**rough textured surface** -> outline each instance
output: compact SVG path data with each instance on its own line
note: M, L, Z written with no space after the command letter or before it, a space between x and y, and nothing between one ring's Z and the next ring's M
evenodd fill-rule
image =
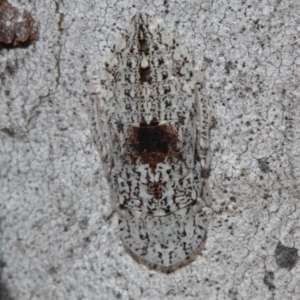
M298 260L292 269L278 267L276 260L276 248L279 242L285 247L300 250L299 170L300 102L299 72L300 68L299 1L200 1L115 1L74 1L11 1L12 6L31 12L39 27L39 39L30 48L1 50L0 61L1 195L1 287L14 299L266 299L299 299L300 264ZM97 82L104 56L116 34L137 11L146 11L178 35L183 45L187 46L197 66L204 56L212 60L206 72L206 83L210 98L214 106L214 127L211 133L212 169L209 177L215 202L223 206L223 212L208 218L207 238L204 251L194 262L169 275L152 271L134 261L125 253L118 234L118 220L115 214L107 223L102 216L110 211L108 191L98 152L92 142L87 108L88 88L81 75L85 65L89 74L94 74Z
M211 195L207 179L200 176L208 173L210 162L209 139L210 115L203 82L199 82L200 72L194 73L187 50L176 40L171 32L162 26L151 16L143 12L137 12L110 47L103 65L101 77L101 90L98 97L94 93L92 99L93 103L92 128L95 133L95 144L98 146L108 180L112 186L111 197L115 208L119 215L120 236L124 245L137 260L141 259L148 265L165 272L175 271L177 266L185 265L202 246L205 235L205 217L202 211L203 199L210 204L212 199L203 195Z

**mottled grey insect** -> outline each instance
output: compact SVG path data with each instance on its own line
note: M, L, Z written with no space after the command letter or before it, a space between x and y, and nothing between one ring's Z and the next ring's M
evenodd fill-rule
M168 30L159 25L153 18L145 13L136 13L126 28L115 41L107 55L101 75L101 83L102 89L99 98L93 97L95 117L94 128L97 133L97 142L108 180L111 186L111 196L114 207L118 213L120 234L124 246L136 260L165 272L170 272L192 260L199 251L205 236L205 217L202 210L203 200L210 205L211 195L207 179L210 165L209 136L209 116L206 99L203 95L203 82L199 82L200 74L195 76L187 51Z

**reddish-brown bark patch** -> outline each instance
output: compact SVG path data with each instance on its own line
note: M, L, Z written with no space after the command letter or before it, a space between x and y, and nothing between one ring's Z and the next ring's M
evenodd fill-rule
M36 33L34 29L34 20L29 12L24 15L22 15L17 8L13 6L5 0L0 0L0 46L8 48L15 47L26 47L30 45L35 41L36 37Z

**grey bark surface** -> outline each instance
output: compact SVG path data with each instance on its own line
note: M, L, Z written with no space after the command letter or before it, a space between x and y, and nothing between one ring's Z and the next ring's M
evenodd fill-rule
M26 48L0 49L0 167L1 269L0 286L2 299L260 299L300 299L300 264L299 260L300 236L300 169L300 84L300 28L299 1L170 1L80 1L76 0L52 1L11 1L10 3L21 10L29 11L36 22L38 37L34 44ZM85 72L94 81L96 91L99 85L103 58L115 35L137 11L146 11L171 30L189 50L195 62L195 67L199 67L204 57L212 60L206 72L206 82L215 122L211 134L212 161L210 179L215 204L223 207L222 213L214 213L207 207L208 229L205 249L193 263L169 275L161 274L136 263L125 251L118 236L116 213L106 222L105 217L111 209L107 183L104 177L99 154L93 142L89 121L89 88L84 76Z

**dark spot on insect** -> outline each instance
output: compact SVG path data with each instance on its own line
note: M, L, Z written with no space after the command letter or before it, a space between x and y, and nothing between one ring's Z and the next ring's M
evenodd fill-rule
M147 233L144 235L140 234L141 241L142 240L148 239L148 233Z
M184 237L186 236L186 231L180 232L179 231L177 232L179 236Z
M180 125L184 125L185 123L185 117L183 116L178 116L178 122Z
M140 154L141 154L148 151L149 152L154 152L167 153L168 149L168 142L166 139L164 128L156 126L154 127L150 126L148 127L142 127L138 130L137 135L138 142L135 146L135 150Z
M121 210L125 210L126 209L126 205L122 204L120 204L119 207Z
M132 68L132 62L131 61L127 61L127 67Z
M175 72L177 75L178 76L183 76L183 74L181 74L181 69L179 66Z
M158 61L159 65L165 64L164 63L164 62L163 58L159 58Z
M138 38L139 48L139 52L145 53L147 56L149 53L149 47L146 38L146 33L143 24L141 24L139 25Z
M125 80L126 82L131 83L131 79L129 74L126 74L125 76Z
M158 47L156 43L153 44L153 49L157 51L158 49Z
M105 67L108 68L109 68L109 65L106 61L105 63Z
M142 116L139 126L142 127L147 127L148 125L146 121L145 120L144 116Z
M166 94L170 92L171 90L169 86L165 86L163 87L164 89L164 94Z
M142 119L142 120L139 125L141 127L147 127L148 125L145 120L146 119Z
M165 106L166 108L171 106L172 105L171 101L166 100L165 102Z
M130 96L130 90L125 89L124 93L126 96Z
M147 185L149 194L151 194L152 195L154 199L160 200L162 197L162 193L163 187L161 183L159 182L149 182ZM153 215L154 211L149 208L150 213L148 212L149 214ZM161 203L163 202L162 200Z
M209 169L202 169L201 172L201 177L205 179L207 179L209 177L210 171Z
M127 148L130 156L133 161L139 160L142 164L149 164L151 168L155 168L156 165L160 162L162 162L166 159L182 158L181 157L178 146L179 142L175 130L172 125L167 123L163 124L159 124L158 120L155 117L148 125L143 118L139 125L140 126L132 126L129 130L129 137L127 140Z
M119 133L122 132L123 132L124 126L123 124L119 122L117 125L117 128Z
M155 116L150 122L150 126L158 126L159 124L159 122Z
M168 73L165 71L164 72L163 70L162 75L164 81L168 76Z
M171 212L170 206L169 205L165 208L164 209L165 214L170 214ZM167 203L167 198L166 201Z
M151 73L151 69L149 65L148 67L144 68L141 67L139 68L140 80L141 83L148 82L150 85L152 81Z

